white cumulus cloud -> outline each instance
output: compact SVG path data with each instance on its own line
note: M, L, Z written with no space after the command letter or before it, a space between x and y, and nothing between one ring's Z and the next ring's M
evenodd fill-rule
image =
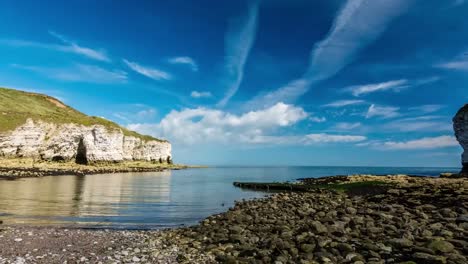
M206 142L251 142L255 138L264 136L268 133L278 128L291 126L304 119L309 115L300 107L279 103L269 108L257 111L253 111L239 115L229 113L219 110L203 108L187 109L179 111L172 111L162 119L160 123L156 124L134 124L129 126L130 129L160 137L164 137L177 142L188 144L192 144Z

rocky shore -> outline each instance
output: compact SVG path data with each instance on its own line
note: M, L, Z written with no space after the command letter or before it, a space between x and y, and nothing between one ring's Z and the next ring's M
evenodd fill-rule
M342 188L338 191L331 189L312 189L307 192L296 193L292 192L276 194L266 199L240 202L226 213L207 218L200 225L163 234L168 237L167 241L173 241L178 245L181 252L203 252L215 256L217 261L225 263L401 263L467 263L468 251L468 179L397 176L384 177L366 175L349 177L344 184L370 182L385 182L385 188L380 188L380 193L354 195L351 189Z
M328 178L329 188L315 188L302 192L286 192L274 194L266 198L239 202L225 213L209 217L196 226L162 231L99 231L47 228L43 229L10 227L4 228L0 235L0 263L64 263L65 259L70 263L280 263L383 263L455 263L468 263L468 182L467 178L437 177L383 176L360 175L345 177ZM309 184L315 180L303 180ZM357 187L361 188L359 192L354 192Z
M173 164L154 162L134 161L121 162L117 163L99 163L91 165L82 165L70 162L58 162L36 161L29 159L0 159L0 180L13 180L21 178L66 175L86 175L110 173L144 172L162 171L168 169L182 169L189 168L189 166L183 165Z

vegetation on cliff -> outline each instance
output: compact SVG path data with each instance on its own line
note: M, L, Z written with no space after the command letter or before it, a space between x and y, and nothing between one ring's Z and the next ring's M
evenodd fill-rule
M28 117L36 121L40 120L46 122L60 124L73 123L87 126L98 125L102 125L111 130L114 129L123 131L124 135L131 136L147 141L155 140L156 141L165 141L149 136L143 135L120 126L114 122L98 117L86 115L66 105L58 99L46 95L4 88L0 88L0 133L13 130L17 127L25 123Z

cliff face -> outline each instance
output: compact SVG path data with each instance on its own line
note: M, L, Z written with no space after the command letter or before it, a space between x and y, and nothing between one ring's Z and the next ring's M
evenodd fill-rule
M31 157L54 161L75 161L82 164L98 162L118 162L128 160L157 161L161 160L166 161L171 158L171 146L169 142L152 140L145 140L131 136L127 136L119 129L109 129L102 125L96 125L88 126L71 123L67 124L58 124L50 123L28 119L26 123L11 131L4 132L0 133L0 156L9 157Z
M465 105L465 106L460 109L453 119L455 135L458 141L464 149L464 153L462 155L462 162L463 166L462 173L464 173L468 174L468 104Z

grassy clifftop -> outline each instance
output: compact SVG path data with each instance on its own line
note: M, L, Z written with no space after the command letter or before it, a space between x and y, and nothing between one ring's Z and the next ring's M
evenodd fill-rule
M28 118L35 120L41 120L45 122L60 124L73 123L87 126L96 125L102 125L110 129L121 129L126 136L133 136L147 141L150 140L164 141L150 136L142 135L124 128L113 122L99 117L92 116L88 116L66 105L57 99L46 95L21 91L4 88L0 88L0 132L10 131L25 123Z

